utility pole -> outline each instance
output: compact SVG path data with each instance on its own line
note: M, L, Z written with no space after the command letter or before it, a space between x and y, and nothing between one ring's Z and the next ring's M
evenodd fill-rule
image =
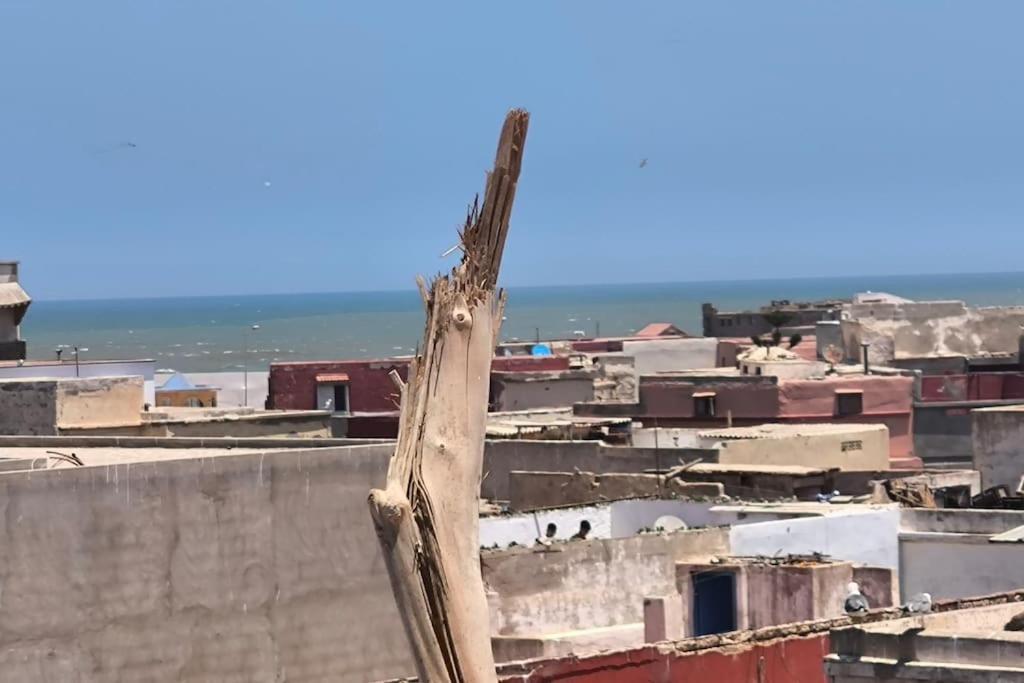
M249 331L256 331L260 329L259 324L253 324L243 331L243 407L248 407L248 375L247 368L249 360L248 335Z

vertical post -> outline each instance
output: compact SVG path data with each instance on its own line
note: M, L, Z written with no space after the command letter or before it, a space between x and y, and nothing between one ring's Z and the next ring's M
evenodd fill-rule
M258 324L253 324L243 331L243 407L248 407L248 375L247 368L249 360L248 335L249 330L255 331L261 328Z
M863 369L865 375L870 374L869 365L869 361L868 352L870 344L866 342L862 342L861 345L862 349L862 353Z
M80 376L79 350L80 348L76 345L74 348L75 361L76 377Z

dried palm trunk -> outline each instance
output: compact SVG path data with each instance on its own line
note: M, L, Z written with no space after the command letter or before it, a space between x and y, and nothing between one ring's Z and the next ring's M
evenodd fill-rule
M448 276L437 277L428 291L420 279L427 317L422 350L411 364L408 385L400 385L402 396L398 443L389 467L385 490L370 491L369 503L397 601L416 660L420 680L431 683L496 681L490 641L489 615L480 571L478 532L479 498L492 355L501 324L504 296L495 289L520 169L528 121L527 112L515 109L508 114L501 133L493 171L488 174L482 207L474 202L461 233L462 261Z

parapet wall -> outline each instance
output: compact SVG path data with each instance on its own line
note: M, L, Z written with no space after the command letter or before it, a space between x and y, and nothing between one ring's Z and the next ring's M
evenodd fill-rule
M3 577L3 608L0 612L0 677L12 681L80 681L87 683L123 681L363 681L407 675L414 670L365 501L369 488L382 485L391 447L385 445L232 455L53 470L2 474L4 529L0 545L0 571Z
M692 460L698 457L706 462L715 462L716 451L707 449L662 449L607 446L598 441L559 441L493 440L486 442L481 493L482 498L497 500L508 500L510 496L509 480L511 471L560 472L584 471L607 473L637 473L678 464L680 459Z
M843 338L848 359L860 361L860 343L869 343L869 361L874 364L887 364L896 359L921 357L962 356L980 356L990 354L1013 353L1018 352L1021 327L1024 322L1024 307L1001 307L971 308L959 301L944 302L917 302L890 304L857 304L849 308L850 318L842 321Z

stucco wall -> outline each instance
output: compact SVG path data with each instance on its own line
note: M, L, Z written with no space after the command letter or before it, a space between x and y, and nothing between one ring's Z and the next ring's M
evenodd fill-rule
M413 668L365 501L369 488L383 484L389 446L358 446L4 474L0 479L3 526L0 555L3 578L3 607L0 611L0 668L4 680L48 683L138 681L342 681L361 682L411 674Z
M759 439L728 439L717 442L713 439L701 439L700 446L719 448L718 460L724 464L793 465L823 468L836 468L849 471L888 469L889 463L889 451L890 447L888 429L881 424L868 427L858 427L848 432Z
M1003 484L1015 491L1024 475L1024 410L1008 408L988 408L972 411L973 467L981 473L983 488Z
M913 302L890 304L856 304L848 308L850 319L843 322L843 333L848 357L859 359L861 342L869 343L869 360L876 364L885 364L894 359L924 356L973 356L1017 351L1020 327L1024 322L1024 307L969 308L961 301Z
M801 566L783 565L778 566L753 564L745 567L747 591L748 627L754 629L774 625L842 616L846 585L853 579L852 565L848 563L822 564Z
M987 535L925 532L905 532L900 535L900 585L903 598L923 592L931 593L933 599L947 599L971 597L1017 589L1024 585L1024 543L990 543Z
M634 357L636 374L642 375L673 371L708 368L713 368L717 366L718 339L712 338L693 338L623 341L623 353Z
M675 593L676 562L696 558L706 561L710 556L728 553L727 533L718 529L704 529L670 534L649 534L631 537L560 544L553 551L532 549L483 553L482 564L491 607L492 633L496 635L536 635L643 622L643 597Z
M143 378L136 376L81 379L62 379L57 384L57 404L56 423L58 429L65 429L136 425L141 424L144 398Z
M897 508L877 508L860 512L838 513L820 517L809 517L734 526L729 530L733 554L742 556L761 555L823 553L836 560L842 560L864 565L896 569L899 565L898 538L900 523L900 514Z
M41 363L37 361L21 366L14 365L0 367L0 380L11 379L74 378L120 377L141 376L144 382L144 401L155 405L155 361L149 360L127 361L97 361L80 363L77 367L73 360L67 360L67 353L64 362Z

